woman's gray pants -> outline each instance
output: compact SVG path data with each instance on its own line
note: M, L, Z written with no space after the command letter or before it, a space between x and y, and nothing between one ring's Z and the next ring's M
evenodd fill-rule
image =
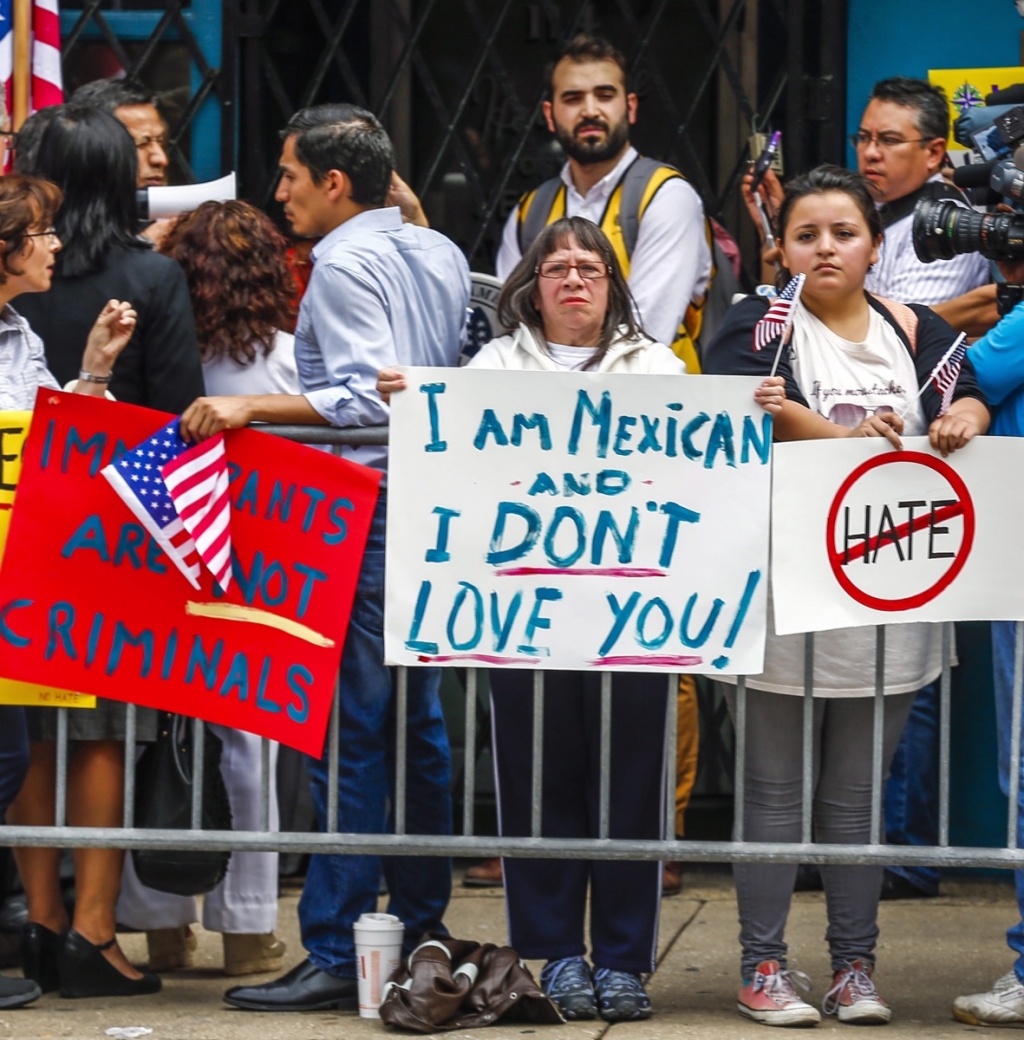
M803 697L747 689L744 836L745 841L797 843L802 839L802 747ZM814 742L813 837L819 843L868 844L870 838L873 713L874 697L814 699ZM787 950L784 935L797 869L797 864L739 863L733 866L741 927L742 977L749 980L760 961L776 960L785 968ZM827 903L828 929L826 935L834 971L857 959L873 964L883 867L826 865L821 868ZM885 696L883 774L884 781L914 698L912 693ZM735 688L730 686L725 696L735 721Z

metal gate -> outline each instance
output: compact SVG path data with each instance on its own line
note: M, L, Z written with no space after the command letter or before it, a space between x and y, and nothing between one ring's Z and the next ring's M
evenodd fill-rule
M843 159L846 0L471 0L226 0L225 67L237 65L240 106L238 159L245 196L266 204L272 196L279 145L276 132L299 107L326 101L351 101L378 113L395 142L399 168L424 202L430 221L464 247L474 270L491 271L503 221L521 194L560 167L562 155L540 118L545 64L562 41L579 31L592 31L612 38L631 60L641 113L632 138L641 152L677 164L698 190L708 211L746 238L754 233L738 220L736 185L746 163L748 135L768 127L784 130L787 162L794 169L819 161Z

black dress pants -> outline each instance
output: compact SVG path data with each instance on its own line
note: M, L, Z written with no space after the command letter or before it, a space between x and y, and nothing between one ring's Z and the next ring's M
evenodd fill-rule
M592 961L598 967L637 973L654 970L660 902L661 870L659 862L505 859L504 870L511 945L525 958L550 960L585 954L584 929L587 890L590 885ZM543 837L599 838L600 676L598 672L549 672L545 674L542 833ZM663 834L665 814L665 727L668 679L664 674L616 673L613 678L609 837L658 840ZM501 836L530 836L531 820L533 673L519 670L495 670L489 673Z

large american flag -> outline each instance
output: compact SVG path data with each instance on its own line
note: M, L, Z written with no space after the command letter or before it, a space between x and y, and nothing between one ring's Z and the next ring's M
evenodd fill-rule
M930 382L941 396L941 404L939 416L945 415L949 411L963 361L967 351L966 334L962 332L933 370L929 378Z
M31 91L29 111L34 112L46 107L63 102L59 13L57 0L32 0L31 51ZM12 0L0 0L0 79L5 85L8 115L13 112L13 64L14 44Z
M782 336L782 345L786 343L787 335L792 325L794 312L805 280L805 274L799 274L790 280L773 302L766 313L756 324L753 331L753 349L758 352L778 336Z
M199 588L200 561L206 564L222 590L227 591L231 575L230 507L223 435L219 434L197 444L190 444L181 437L180 420L175 419L145 441L107 466L102 472L114 489L193 587Z

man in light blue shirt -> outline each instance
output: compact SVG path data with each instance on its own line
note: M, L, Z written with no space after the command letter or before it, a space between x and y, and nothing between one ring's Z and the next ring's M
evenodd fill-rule
M182 416L183 431L198 438L255 421L352 426L386 424L389 412L375 390L377 371L390 365L456 365L462 342L470 290L468 263L454 244L434 230L402 222L400 208L385 206L394 164L391 143L374 115L349 105L322 105L297 113L282 133L281 179L276 196L297 235L322 238L313 251L314 267L300 310L294 345L302 394L201 398ZM451 888L451 863L441 857L313 856L298 912L308 959L274 983L228 990L226 1002L247 1010L280 1011L357 1008L357 990L353 924L362 913L375 911L382 868L390 897L389 911L404 921L408 953L425 931L440 930ZM366 548L341 663L337 831L380 834L388 830L394 768L394 675L383 663L383 602L386 493L382 491ZM408 671L408 832L451 834L450 755L439 698L440 671L419 668ZM320 830L326 830L328 771L326 749L322 759L307 761ZM348 453L353 460L384 469L388 452L383 447L362 447Z

